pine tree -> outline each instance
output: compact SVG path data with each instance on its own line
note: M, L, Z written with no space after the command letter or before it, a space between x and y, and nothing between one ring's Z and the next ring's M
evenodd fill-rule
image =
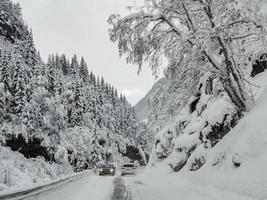
M5 92L10 91L10 84L11 80L10 69L7 52L5 51L3 51L1 55L2 59L1 57L1 64L0 83L1 81L4 85L4 90Z
M101 93L98 88L95 88L96 93L95 91L94 106L94 120L98 126L98 127L102 127L103 123L103 112L102 108L103 104L103 98Z
M6 114L5 109L5 96L4 87L3 83L0 82L0 124L3 123L5 116L5 112ZM1 131L0 133L0 138L1 136Z
M22 48L23 56L25 63L29 68L29 71L30 75L31 75L34 68L37 64L37 51L34 44L32 30L31 30L27 33L26 38L21 44Z
M103 159L101 155L101 147L99 143L99 138L97 132L96 127L95 127L92 138L90 146L90 153L91 157L89 159L89 163L92 168L96 166L102 162L103 162Z
M70 72L70 67L67 59L65 55L63 54L60 58L60 62L62 69L62 71L64 75L68 75Z
M55 94L56 90L57 81L56 77L57 79L57 71L56 69L54 56L52 55L53 56L49 56L46 68L47 72L46 71L47 75L48 83L48 89L47 87L48 91L52 94Z
M9 54L5 51L3 51L1 55L1 68L0 77L1 91L1 108L2 106L1 112L3 120L6 120L10 118L9 112L11 101L10 96L10 92L11 86L10 88L11 81L10 68L8 60L9 56L6 54Z
M62 68L59 55L57 54L56 53L55 60L55 65L57 70L61 70Z
M105 92L105 82L103 77L102 75L100 83L100 87L102 92Z
M26 102L27 102L26 83L28 82L27 79L26 68L24 64L22 63L21 58L18 58L16 62L16 63L12 80L12 85L11 92L13 97L12 106L13 114L21 115L21 114Z
M88 82L89 80L89 74L86 62L85 62L83 57L82 56L80 64L79 73L80 78L82 78L83 82Z
M78 62L77 55L75 54L72 59L70 69L70 75L73 79L77 78L79 70L79 66L80 67Z
M83 96L82 91L82 85L77 79L74 86L74 92L73 90L74 96L74 98L72 104L71 103L70 114L69 123L71 127L78 126L82 126L83 124L83 114L85 107L84 109L83 99L82 101Z
M24 139L27 141L33 137L33 132L36 131L33 126L34 122L35 119L33 118L32 107L34 105L27 103L26 103L22 111L21 118L21 124L20 124L27 133L27 138Z
M63 86L63 75L61 71L58 71L56 75L57 75L56 77L57 83L56 81L55 92L57 95L61 95L64 89Z
M96 80L95 76L91 70L89 77L89 81L92 85L96 85Z

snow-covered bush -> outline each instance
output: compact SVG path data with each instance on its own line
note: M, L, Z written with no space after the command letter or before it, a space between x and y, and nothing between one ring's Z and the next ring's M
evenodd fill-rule
M25 186L30 186L34 184L38 184L53 180L62 176L65 176L72 173L72 168L68 165L64 165L53 163L48 163L41 157L30 159L25 158L22 154L15 152L11 151L9 148L0 146L0 191L10 188Z
M63 155L63 160L66 160L66 156L68 156L68 161L73 165L74 169L81 169L88 168L88 160L90 156L90 147L91 139L92 135L91 130L85 127L73 127L75 128L70 128L65 130L65 131L60 133L61 143L61 148L60 146L58 150L61 154L61 158ZM57 157L57 152L55 156Z
M68 163L68 151L63 146L59 146L56 152L54 158L55 156L55 161L60 164Z
M78 171L89 168L95 167L98 163L105 162L123 162L123 157L126 153L127 146L128 140L122 136L117 134L113 134L105 128L93 130L89 128L85 127L72 127L74 128L69 128L64 131L60 133L61 146L59 146L55 154L55 160L60 163L65 162L66 160L66 156L68 157L68 161L72 164L75 170Z

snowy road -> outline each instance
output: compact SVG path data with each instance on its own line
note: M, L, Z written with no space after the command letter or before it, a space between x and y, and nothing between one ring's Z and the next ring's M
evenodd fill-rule
M91 174L89 174L75 181L67 184L55 189L56 190L49 191L38 195L27 199L28 200L107 200L111 196L113 183L113 177L101 177Z
M89 174L75 181L59 187L52 190L27 199L28 200L174 200L178 199L185 200L222 200L226 199L243 200L252 200L228 191L223 191L211 186L206 186L196 185L189 181L183 178L176 179L157 176L149 176L141 174L137 176L115 177L108 176L102 177L93 174Z

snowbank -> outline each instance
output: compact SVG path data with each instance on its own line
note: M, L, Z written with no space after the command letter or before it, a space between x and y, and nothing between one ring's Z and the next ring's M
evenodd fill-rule
M51 164L47 162L41 157L33 159L27 159L21 153L11 151L9 148L0 146L0 191L5 190L14 189L18 189L22 187L45 183L67 175L73 173L72 169L69 165L63 164L61 165L53 163Z
M159 163L153 168L147 168L144 174L148 177L156 177L162 182L166 181L179 184L184 179L186 184L188 180L192 184L200 186L202 191L207 190L208 193L213 190L224 191L224 193L234 194L243 199L266 200L267 198L267 144L267 131L266 127L267 123L267 71L255 77L252 83L258 86L253 88L253 94L255 94L256 104L252 110L243 117L235 127L212 148L207 148L206 144L202 143L197 146L187 159L185 149L195 143L197 144L197 137L194 137L195 133L188 135L184 133L174 139L171 146L175 150L170 153L167 159ZM186 162L183 167L178 173L174 173L168 165L182 161ZM198 128L202 126L199 121L195 121L191 128L181 129L188 133L195 132ZM216 115L219 114L208 106ZM183 117L179 117L179 121L182 121ZM164 132L159 134L164 137ZM219 103L222 99L215 101ZM217 109L222 111L222 107ZM181 152L176 150L180 148ZM205 132L204 128L201 133ZM204 109L203 113L207 112Z
M194 181L198 180L198 182L217 186L222 189L231 191L248 196L254 199L267 199L267 156L266 158L267 150L267 132L266 128L267 122L267 87L261 97L257 102L253 110L246 115L231 132L228 133L214 148L209 151L207 163L198 171L191 177Z

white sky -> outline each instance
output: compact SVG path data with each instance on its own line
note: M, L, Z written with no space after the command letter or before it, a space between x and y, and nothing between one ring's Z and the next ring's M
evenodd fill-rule
M84 56L87 62L89 70L91 70L97 75L103 76L105 80L115 86L119 92L124 93L129 101L134 104L146 94L152 86L155 81L151 74L151 70L147 67L143 69L141 75L137 76L137 66L126 65L125 60L119 57L116 45L109 40L108 31L109 26L106 22L110 14L116 13L123 14L127 14L126 6L136 4L135 0L47 0L12 0L21 4L24 18L27 23L33 30L34 38L37 49L41 52L42 57L45 61L50 53L64 53L69 57L76 53L79 57Z

